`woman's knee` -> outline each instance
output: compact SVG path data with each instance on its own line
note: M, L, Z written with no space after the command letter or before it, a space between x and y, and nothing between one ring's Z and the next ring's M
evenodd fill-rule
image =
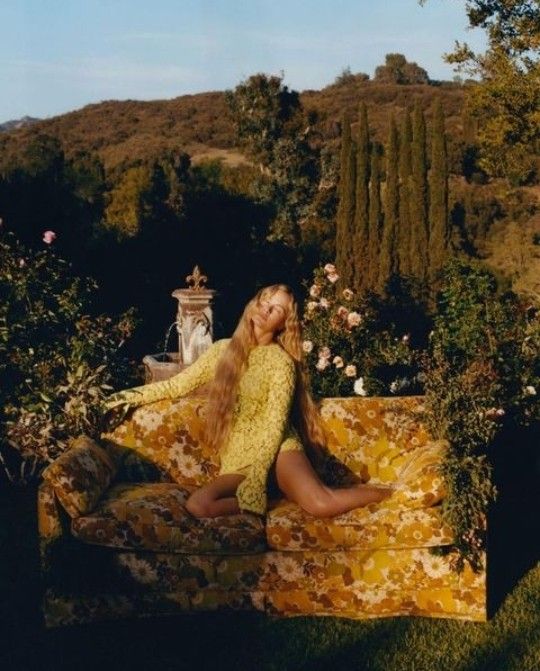
M185 509L193 516L197 518L211 517L211 500L205 497L197 496L197 492L194 492L187 500L185 504Z
M330 517L334 515L331 497L324 486L321 486L321 488L316 490L312 490L300 495L297 500L298 505L307 513L316 517Z

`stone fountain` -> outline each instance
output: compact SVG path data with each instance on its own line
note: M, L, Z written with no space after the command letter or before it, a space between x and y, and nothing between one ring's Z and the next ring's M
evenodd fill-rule
M187 288L176 289L171 295L178 300L177 318L169 327L165 337L164 352L151 355L146 355L143 359L146 383L167 379L193 363L213 342L213 314L211 305L215 291L202 286L207 283L207 277L201 273L200 268L196 265L191 274L186 277ZM178 337L178 351L169 353L168 344L172 329L176 326Z

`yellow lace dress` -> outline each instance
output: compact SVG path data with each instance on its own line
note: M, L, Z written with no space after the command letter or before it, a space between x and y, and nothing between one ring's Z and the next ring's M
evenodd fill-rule
M284 450L304 450L300 440L289 419L289 415L295 388L295 362L278 343L266 345L259 345L252 349L249 355L247 368L241 377L229 435L226 444L221 447L219 474L236 473L245 475L236 492L240 509L264 515L267 507L267 477L278 452ZM122 404L134 407L166 398L174 399L183 396L213 379L217 364L230 339L217 340L190 366L170 379L117 392L105 400L105 409L111 409Z

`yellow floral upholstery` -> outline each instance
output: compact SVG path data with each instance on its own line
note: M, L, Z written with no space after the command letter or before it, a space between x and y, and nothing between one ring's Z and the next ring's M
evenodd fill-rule
M440 511L435 508L412 510L405 507L391 507L384 505L389 499L381 503L368 505L328 519L319 519L303 511L297 504L284 500L268 512L266 527L267 542L271 548L290 551L306 550L316 548L322 550L345 549L358 550L382 548L399 548L430 547L450 544L454 538L451 529L442 523Z
M84 542L113 547L187 553L226 552L260 552L266 548L264 526L263 521L255 515L247 514L225 516L213 519L196 519L183 508L190 491L175 484L161 483L127 484L114 485L92 514L74 519L71 526L74 536Z
M446 493L440 467L447 443L432 440L422 423L423 397L324 399L321 408L331 458L316 468L338 486L344 486L347 472L358 481L391 484L395 490L388 499L329 519L317 519L282 497L270 497L266 519L250 513L199 520L187 514L183 505L190 491L213 478L220 468L216 455L208 454L200 440L204 418L204 397L157 401L134 409L116 430L102 436L102 444L114 463L120 463L116 477L92 511L70 519L58 503L59 496L48 479L41 484L38 501L40 542L45 589L43 607L47 627L119 617L161 615L197 610L252 609L278 616L332 615L357 619L403 615L417 615L482 621L486 619L486 568L475 574L467 565L462 573L456 571L456 554L451 550L452 532L442 521L440 504ZM74 577L70 584L67 577L70 570Z
M105 450L88 437L83 435L72 441L70 448L59 457L42 472L43 478L51 483L58 498L70 516L75 517L88 513L94 508L103 492L108 488L116 472L116 465Z
M121 454L123 458L121 475L128 480L145 480L149 478L173 482L189 487L197 487L209 481L217 474L219 466L218 456L207 449L201 439L204 422L205 397L192 395L172 401L168 399L158 401L136 408L129 414L128 418L111 432L102 434L102 438L110 451Z

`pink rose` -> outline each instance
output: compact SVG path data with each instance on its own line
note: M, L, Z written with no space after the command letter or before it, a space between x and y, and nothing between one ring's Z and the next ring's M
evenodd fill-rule
M350 364L346 366L344 372L346 376L351 377L355 377L357 373L357 370L355 365Z
M44 232L42 240L47 244L50 244L55 240L57 236L55 232L51 230L48 230Z
M324 272L327 274L336 274L336 268L334 264L328 263L324 266Z
M347 319L349 312L344 306L339 306L338 310L337 311L337 315L341 318L345 320Z
M325 346L319 350L318 354L319 358L324 359L329 359L331 355L331 351L330 351L329 347Z
M318 298L319 297L321 292L321 288L319 285L315 284L313 285L312 285L309 291L310 296L314 298Z
M317 370L322 371L328 367L329 363L328 359L326 358L319 358L319 359L316 365Z
M330 304L328 300L325 298L321 298L319 302L319 305L323 308L327 309L328 308Z
M362 319L361 315L358 313L353 311L349 313L347 318L347 322L350 327L358 326L361 323Z
M329 273L327 277L327 278L331 283L335 283L339 278L339 275L336 273Z

